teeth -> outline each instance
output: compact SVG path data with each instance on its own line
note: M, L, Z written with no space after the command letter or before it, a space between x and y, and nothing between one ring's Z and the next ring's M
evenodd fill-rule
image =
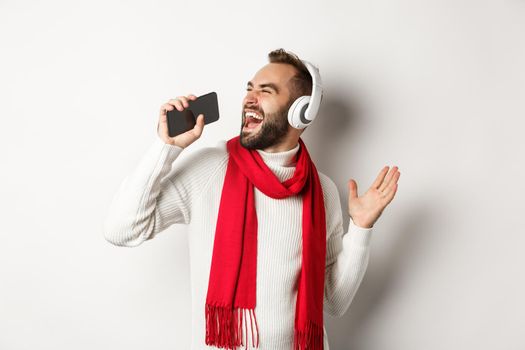
M263 117L260 116L254 112L246 112L245 116L248 117L252 117L256 119L263 120Z

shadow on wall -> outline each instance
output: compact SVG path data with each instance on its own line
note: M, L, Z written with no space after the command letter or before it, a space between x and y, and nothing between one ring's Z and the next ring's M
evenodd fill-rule
M317 168L331 177L326 171L332 169L337 171L337 164L335 162L341 157L350 161L352 160L348 151L352 149L347 147L357 133L357 121L360 114L358 105L347 96L333 96L328 97L325 92L317 117L312 123L303 133L302 137Z
M396 282L404 266L406 266L416 253L426 249L425 244L431 239L424 234L429 221L434 221L430 209L426 209L424 203L415 203L410 216L400 220L404 225L391 230L384 228L380 232L393 236L388 242L392 242L382 256L374 255L373 241L369 265L361 285L347 311L342 317L338 318L331 317L325 313L325 320L330 347L336 350L350 349L355 350L365 349L363 344L374 342L363 338L363 333L370 334L369 330L363 332L374 318L383 301L387 301L390 291L397 289ZM399 322L403 322L402 317Z
M407 220L400 220L405 223L404 227L397 227L394 231L385 229L381 231L390 235L393 243L383 256L374 256L374 248L372 243L370 262L363 280L350 306L344 315L339 318L332 317L325 313L325 323L331 349L338 350L348 349L359 350L361 344L367 344L367 340L362 338L361 330L366 328L368 323L373 321L377 308L384 300L388 299L389 291L395 289L395 283L405 260L409 260L412 251L422 244L421 240L425 239L421 233L426 225L425 205L418 205ZM338 185L343 215L343 226L345 233L348 226L349 217L347 213L348 207L348 189L347 184L352 174L341 174L341 168L348 169L357 169L360 164L354 163L358 158L353 155L356 143L367 137L361 137L360 119L364 118L362 111L356 99L351 99L352 93L344 96L325 96L318 117L314 122L303 134L303 138L318 169L327 175ZM369 184L361 184L359 192L363 191Z
M331 92L330 97L325 95L317 117L312 124L304 132L302 137L307 146L311 157L319 171L325 174L335 182L339 191L343 213L343 226L347 228L349 219L348 214L348 182L351 177L352 169L358 169L360 165L358 164L354 155L354 145L359 142L360 134L359 125L364 125L359 120L363 117L362 109L352 97L352 93L344 96L335 95ZM360 192L363 188L363 184L358 188ZM341 168L347 169L341 172Z

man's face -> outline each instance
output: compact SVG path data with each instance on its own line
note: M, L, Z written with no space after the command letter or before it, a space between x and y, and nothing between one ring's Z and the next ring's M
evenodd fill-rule
M255 76L247 83L247 93L243 101L242 121L240 135L240 142L242 146L248 149L264 149L282 142L288 133L290 126L287 119L288 110L292 103L293 103L288 86L288 81L295 75L295 68L289 64L269 63L257 72ZM256 119L250 112L255 113L263 121Z

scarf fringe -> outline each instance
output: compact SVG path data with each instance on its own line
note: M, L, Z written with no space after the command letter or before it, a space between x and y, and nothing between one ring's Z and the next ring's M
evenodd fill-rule
M293 350L323 350L323 338L324 336L323 327L320 326L309 321L306 326L306 328L303 332L296 329L294 333L294 343Z
M205 310L206 324L206 344L227 349L236 350L236 347L248 345L248 330L251 332L252 347L259 347L259 332L254 310L253 309L233 308L230 306L223 306L206 304ZM246 334L242 326L244 320ZM253 335L255 330L256 336ZM250 323L248 329L248 322Z

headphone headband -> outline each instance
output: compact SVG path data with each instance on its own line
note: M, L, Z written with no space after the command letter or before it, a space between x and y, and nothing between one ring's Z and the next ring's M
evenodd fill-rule
M300 96L293 102L288 111L288 121L291 126L298 129L304 129L316 118L322 98L323 91L321 78L317 67L307 61L301 60L308 70L312 78L312 91L311 95Z
M305 60L301 60L305 65L309 72L312 78L312 92L308 106L304 114L305 119L309 121L313 120L317 114L320 104L322 97L323 92L321 76L320 76L318 68L311 63Z

